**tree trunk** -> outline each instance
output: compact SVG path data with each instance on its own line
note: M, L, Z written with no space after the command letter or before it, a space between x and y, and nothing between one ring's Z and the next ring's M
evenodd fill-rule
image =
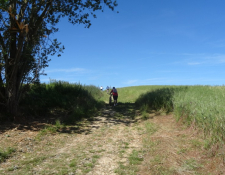
M7 96L8 94L7 103L7 108L9 113L13 115L9 118L12 119L16 118L18 110L18 101L16 95L16 89L14 88L10 88L10 90L7 90Z
M8 57L6 61L6 68L5 72L6 76L6 96L7 102L6 100L6 105L8 112L14 115L9 118L12 119L16 117L17 116L18 102L17 94L18 89L17 84L17 76L18 64L17 66L18 59L16 58L18 53L17 52L17 33L15 32L11 32L10 35L10 51ZM13 16L10 16L10 20L11 22L10 27L12 28L16 28L18 27L15 20L14 20ZM16 1L15 1L11 3L12 12L12 14L15 8L16 10Z

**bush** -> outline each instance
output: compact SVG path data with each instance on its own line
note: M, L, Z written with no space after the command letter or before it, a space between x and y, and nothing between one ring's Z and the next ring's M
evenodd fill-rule
M85 86L78 84L70 84L66 82L60 81L51 81L50 84L42 84L32 85L30 91L22 98L21 105L24 111L28 114L38 116L42 116L50 113L55 110L65 111L69 115L68 118L75 120L80 119L84 117L88 117L95 112L102 106L103 102L99 101L102 94L98 88L94 86Z

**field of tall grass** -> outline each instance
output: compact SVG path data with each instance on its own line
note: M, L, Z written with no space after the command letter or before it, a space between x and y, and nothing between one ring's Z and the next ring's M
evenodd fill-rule
M225 98L224 100L225 94L225 87L223 86L218 87L202 86L193 86L186 89L187 90L175 94L173 99L174 111L175 115L178 120L181 119L185 121L188 124L194 123L195 125L204 130L205 135L211 138L213 143L218 142L225 142L224 132L225 134Z
M225 86L165 86L154 89L153 87L149 87L149 91L143 94L137 98L136 103L137 107L145 111L149 111L154 110L158 111L173 112L177 120L181 120L188 125L192 125L204 131L205 136L211 139L209 143L225 143L225 137L224 135L225 131L225 98Z

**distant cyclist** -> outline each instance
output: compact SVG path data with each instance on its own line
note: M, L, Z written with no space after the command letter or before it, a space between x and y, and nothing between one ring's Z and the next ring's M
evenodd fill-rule
M116 88L114 86L110 93L111 94L112 93L114 101L114 106L116 106L117 105L118 93Z
M106 89L107 89L107 93L109 93L109 86L107 86Z

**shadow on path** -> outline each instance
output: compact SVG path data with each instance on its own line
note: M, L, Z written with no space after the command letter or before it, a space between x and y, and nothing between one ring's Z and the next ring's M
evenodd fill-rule
M121 124L127 125L127 126L133 123L137 122L136 116L139 114L135 108L135 103L118 103L118 105L116 106L111 106L105 103L105 107L101 110L99 115L91 118L85 119L82 120L73 125L68 125L63 127L57 128L57 132L60 133L66 133L70 134L74 133L83 134L81 133L87 134L91 133L94 130L99 128L104 125L109 126ZM46 119L44 118L36 120L32 120L21 123L8 123L0 124L0 133L2 133L6 132L10 130L31 131L39 131L42 129L50 127L56 127L55 122L57 118L60 118L58 116ZM66 114L61 114L61 118L64 115Z

